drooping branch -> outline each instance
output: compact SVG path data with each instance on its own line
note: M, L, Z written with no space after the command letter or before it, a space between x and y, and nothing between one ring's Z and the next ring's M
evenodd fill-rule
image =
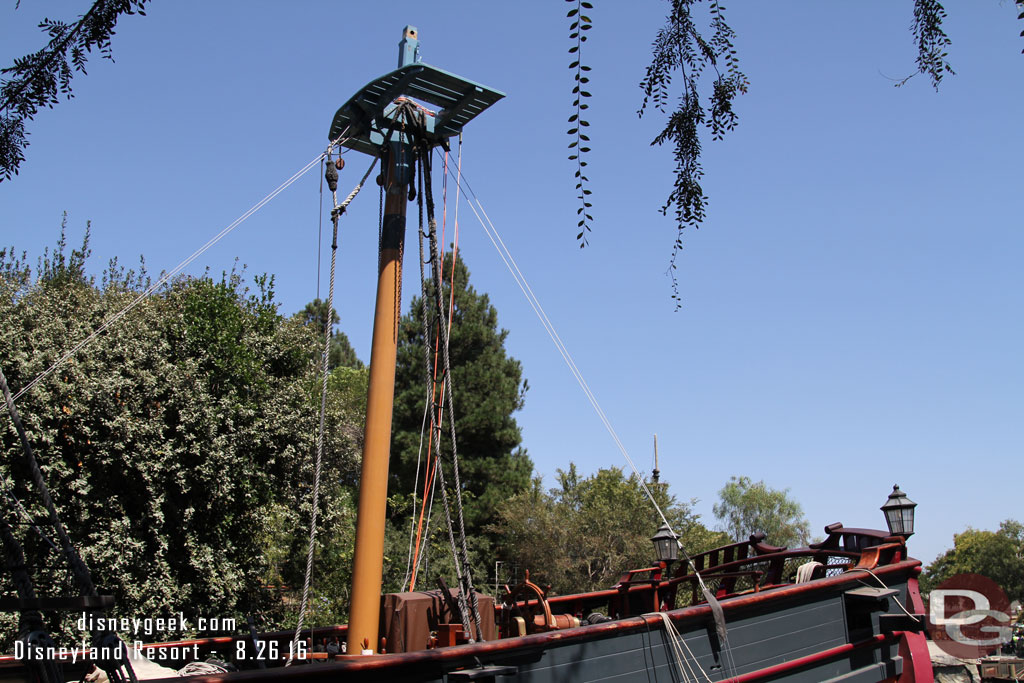
M660 29L652 46L652 60L640 85L645 95L637 115L642 117L650 106L669 116L665 126L652 143L657 145L672 144L676 163L674 186L661 210L667 216L669 209L674 209L677 232L670 259L669 272L672 279L672 296L678 307L681 303L676 275L676 259L683 245L682 234L686 227L698 228L706 216L707 199L701 186L702 177L700 129L705 126L710 128L713 139L718 140L735 127L738 118L732 104L737 95L746 92L749 82L740 69L733 41L735 33L724 19L724 7L716 0L709 2L710 40L702 34L695 24L691 9L702 0L671 0L671 9L664 27ZM669 89L677 72L681 75L682 91L676 109L668 114ZM707 89L707 105L702 103L703 93Z
M50 37L47 45L40 50L15 60L12 66L0 70L5 77L0 85L0 183L17 174L28 143L25 123L32 120L41 108L54 106L62 96L68 99L72 98L71 82L74 72L86 73L87 55L96 49L103 58L112 59L111 41L118 18L123 14L145 14L144 8L148 0L96 0L89 10L73 24L46 18L38 26Z
M946 50L952 43L941 26L947 15L941 3L936 0L914 0L914 20L911 28L918 50L916 61L919 73L926 74L929 78L933 87L937 90L945 73L956 75L947 59ZM905 83L909 78L897 83L897 87Z

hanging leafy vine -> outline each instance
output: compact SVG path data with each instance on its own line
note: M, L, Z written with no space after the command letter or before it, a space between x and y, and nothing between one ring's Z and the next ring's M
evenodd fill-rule
M577 5L567 13L570 23L570 40L576 42L567 50L573 59L568 68L574 72L573 112L567 120L571 127L566 131L571 140L568 146L570 153L568 160L576 162L575 178L576 182L577 198L580 204L577 210L579 231L577 238L581 249L587 245L587 233L591 231L592 216L590 212L592 191L586 186L589 180L584 171L587 165L585 155L589 153L591 148L586 144L591 140L584 130L591 125L584 117L584 112L589 106L586 100L592 96L586 88L590 78L586 75L592 68L582 63L582 48L587 39L586 32L592 29L592 20L583 12L594 9L592 3L582 0L565 0Z
M17 174L28 144L25 123L32 120L41 107L51 107L59 101L59 95L72 98L71 81L74 72L86 73L87 54L96 49L104 59L112 59L110 38L114 35L117 21L122 14L145 14L144 8L147 0L96 0L89 10L74 24L45 18L38 26L50 37L47 45L38 51L15 60L12 66L0 70L5 77L0 86L0 183Z
M700 130L703 125L710 128L713 139L718 140L735 127L738 118L732 104L737 95L747 91L748 78L741 72L733 42L735 34L724 18L724 7L716 0L710 2L709 40L697 29L691 10L700 0L671 0L671 8L664 27L659 30L652 46L652 60L640 85L645 95L638 114L641 118L650 106L668 115L667 123L651 144L673 145L676 164L674 186L661 210L665 216L673 208L677 224L677 232L670 259L669 272L672 279L672 296L678 308L681 302L676 274L676 260L683 245L682 232L688 226L699 227L706 215L707 199L701 186L703 170L700 160L701 149ZM681 74L682 92L676 110L668 114L669 90L677 71ZM705 73L714 74L706 107L702 102L702 86L706 87Z
M942 28L942 23L946 17L946 13L942 5L936 0L914 0L914 20L911 28L918 50L916 61L918 72L928 76L933 87L937 90L944 74L956 75L947 59L946 49L951 45L951 41ZM910 77L896 83L897 87L904 85Z

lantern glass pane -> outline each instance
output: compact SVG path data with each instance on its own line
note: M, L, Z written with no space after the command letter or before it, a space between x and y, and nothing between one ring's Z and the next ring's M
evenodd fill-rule
M899 508L890 508L885 510L885 513L889 530L891 534L899 534L903 532L903 524Z
M914 526L914 508L909 506L902 510L902 525L904 533L912 533Z

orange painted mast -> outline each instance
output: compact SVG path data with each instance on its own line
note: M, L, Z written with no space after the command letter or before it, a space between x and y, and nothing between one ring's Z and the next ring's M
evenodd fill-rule
M419 61L416 27L406 26L399 44L399 68L369 83L338 110L332 122L329 139L351 149L382 158L385 201L379 257L379 265L357 523L351 609L347 643L348 654L373 654L378 648L379 621L388 476L398 332L401 309L402 258L405 236L406 210L416 153L427 153L438 144L448 150L448 138L458 135L467 122L505 95L501 93ZM439 108L433 113L415 103L411 97Z
M391 157L385 170L385 203L369 377L366 419L356 535L357 539L353 572L352 599L347 648L347 652L369 654L376 650L380 604L388 477L398 330L401 307L402 254L404 245L409 163L412 150L410 145L402 143Z

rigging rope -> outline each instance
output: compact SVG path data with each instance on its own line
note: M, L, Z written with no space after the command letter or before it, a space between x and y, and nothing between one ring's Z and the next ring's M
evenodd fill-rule
M658 616L662 621L667 635L671 645L672 655L676 663L676 667L683 679L684 683L688 683L692 680L699 682L700 678L697 675L694 666L699 670L702 677L708 683L712 683L712 680L703 668L682 635L678 631L667 612L661 611L653 613L644 614L643 616Z
M432 467L429 473L429 481L425 484L424 497L423 503L425 507L425 525L422 532L422 539L427 539L428 545L428 550L418 554L414 564L414 568L417 575L421 575L420 568L421 564L423 568L422 574L426 574L429 570L429 545L430 531L432 520L432 510L435 499L437 486L436 469L439 461L435 455L428 465L432 462ZM427 501L427 488L429 488L429 504ZM421 510L421 518L424 517L422 508ZM413 590L411 583L410 590ZM433 406L427 406L428 409Z
M106 320L94 331L65 353L61 357L14 394L13 401L17 401L20 397L52 373L124 316L204 253L215 245L241 224L318 164L325 155L321 154L307 164L209 240L204 245L163 275L154 283L140 294L126 306ZM340 143L348 132L347 127L340 137L332 142L332 145Z
M433 496L434 469L436 465L436 454L432 454L432 440L428 439L427 468L424 478L424 504L417 519L416 506L419 477L422 455L423 433L426 429L427 415L432 413L432 406L437 405L437 424L441 424L443 416L443 398L445 390L444 379L440 382L441 400L435 404L437 380L438 350L435 344L433 363L433 376L428 386L430 395L425 403L423 421L420 434L420 446L417 456L417 468L414 480L413 503L413 511L410 526L409 556L407 562L407 571L403 584L403 589L407 584L410 590L414 589L421 559L420 551L423 538L429 538L429 512L426 508L427 490ZM448 151L444 155L442 238L442 263L447 214L447 185ZM455 276L455 262L457 258L459 240L458 223L456 218L451 271L449 282L454 284ZM454 287L450 287L449 310L447 327L450 336L454 306ZM427 534L423 533L424 512L427 516ZM460 133L459 165L461 168L461 135ZM459 202L456 198L456 216Z
M60 552L59 547L39 527L35 519L24 506L14 492L14 485L13 481L9 481L0 474L0 487L16 512L26 520L25 523L29 526L54 550Z
M462 586L463 568L460 561L460 555L457 548L447 487L444 476L443 464L440 457L441 449L440 439L441 425L432 421L430 432L437 459L435 469L442 495L446 525L455 571L460 583L460 589L457 599L464 632L471 639L473 634L470 622L469 608L466 599L466 593ZM428 386L432 386L433 380L429 373L430 347L430 328L427 302L429 298L424 267L426 262L424 256L423 196L425 192L421 191L419 195L419 223L418 234L421 286L422 328L423 326L425 364ZM425 190L422 179L425 163L420 163L420 172L421 189ZM433 391L431 390L431 403L433 400ZM456 498L461 494L456 490Z
M432 510L436 495L437 481L434 477L434 472L431 472L429 505L426 510L426 525L423 531L423 538L429 539L432 520ZM449 281L454 282L455 260L457 256L459 240L458 205L458 195L457 193L455 212L455 235L451 276ZM417 573L422 562L424 574L429 571L429 554L423 553L415 565ZM451 328L452 315L454 308L454 289L452 289L450 298L448 327ZM460 131L460 142L458 162L459 168L461 168L462 148L462 134ZM443 412L443 403L438 412L439 416L439 422ZM435 456L433 467L437 467L437 460ZM435 349L435 368L437 354ZM447 166L445 166L446 177L447 181ZM442 381L442 391L444 386Z
M335 285L336 259L338 244L338 226L340 217L361 189L377 163L376 156L359 182L339 206L337 199L337 173L330 157L333 142L323 155L327 160L327 177L331 192L334 206L331 213L333 227L331 253L330 274L326 317L324 323L324 343L321 359L321 398L315 460L311 518L305 577L298 621L292 644L292 652L298 652L298 644L307 611L312 580L319 500L319 495L324 445L325 421L329 373L328 366L331 342L333 334L333 302ZM286 666L291 665L293 658L286 661ZM333 177L329 172L333 170Z
M854 567L847 570L847 571L852 572L858 571L867 573L875 579L879 583L882 588L889 588L874 572L869 569L860 567ZM894 595L892 598L904 613L914 621L914 622L919 623L922 621L920 616L912 614Z
M89 571L74 547L57 515L56 511L17 414L14 402L51 374L171 279L304 175L324 159L326 152L311 161L215 235L203 245L148 287L121 310L108 318L95 330L62 355L46 369L35 377L12 396L0 369L0 376L4 397L23 443L32 477L58 535L74 579L82 595L97 595ZM114 660L99 663L113 680L137 680L129 661ZM120 642L112 632L94 633L94 646L109 647ZM339 215L358 192L365 180L365 175L360 184L341 205ZM331 147L342 142L349 131L347 127L338 138L331 142ZM33 524L33 528L51 545L55 544ZM14 498L17 505L24 512L21 502ZM126 673L121 674L122 665ZM303 609L306 603L304 595Z
M652 504L662 521L666 525L676 538L677 545L696 576L703 592L713 607L717 601L707 587L660 506L646 484L642 475L612 425L566 347L519 267L460 168L453 177L460 190L466 194L469 206L489 239L532 308L585 395L631 469L637 476L639 485ZM732 654L726 638L724 646Z
M406 572L402 584L402 591L411 590L415 585L416 570L414 564L418 570L418 562L414 562L414 556L418 561L418 543L414 544L414 539L417 535L417 525L412 522L418 518L416 514L418 493L418 484L422 460L424 436L432 400L427 400L424 404L424 409L421 424L417 453L417 464L414 479L414 488L412 502L412 513L410 522L409 541ZM425 478L424 495L424 504L421 508L419 519L419 528L422 529L422 517L426 507L426 497L429 486L426 482L430 475L429 461Z
M576 364L517 264L483 207L479 199L460 170L456 182L467 197L467 201L482 227L532 308L574 377L623 456L632 470L638 477L641 488L650 500L662 521L671 527L664 513L644 481L642 475L617 434Z
M427 441L427 467L424 478L424 502L428 490L434 490L432 486L437 466L439 453L434 453L432 431L442 421L442 412L437 401L437 349L435 345L434 353L433 375L427 374L427 394L425 399L423 420L421 424L420 445L417 462L417 471L414 480L413 503L413 515L410 521L410 566L408 575L410 590L414 589L418 572L422 534L423 517L426 512L426 505L421 506L419 518L416 518L415 509L422 451L423 432L428 428L426 417L430 416L429 428L432 436ZM424 289L421 299L424 341L425 368L430 368L430 340L428 336L429 326L426 303L426 293ZM423 275L422 224L421 220L420 238L421 288L425 280ZM444 385L442 381L440 389L443 395ZM427 521L429 530L429 517Z
M7 521L0 515L0 535L8 567L11 571L13 582L18 598L24 601L35 601L37 597L33 583L27 569L27 562L22 548ZM45 630L42 614L39 610L21 610L19 619L18 640L29 646L42 645L54 646ZM58 659L43 659L29 658L29 667L40 681L48 683L59 683L65 680L63 674L62 667ZM48 642L41 642L45 638Z
M0 385L7 407L20 439L31 478L47 511L50 522L53 526L60 542L61 548L72 570L72 574L81 596L95 596L96 592L89 570L79 555L58 515L57 511L45 482L10 392L2 369L0 369Z
M56 533L73 579L81 596L88 597L96 596L97 592L89 570L74 546L59 516L19 415L2 369L0 367L0 387L8 410L22 445L25 462L29 470L31 478L47 512L48 518ZM109 658L104 657L97 664L104 669L112 680L119 681L125 678L132 681L136 680L131 664L121 656L113 655ZM93 647L110 642L123 645L116 635L110 631L105 629L93 631ZM121 666L125 668L125 675L120 672Z
M418 517L416 513L419 477L422 459L423 434L427 427L427 416L432 414L432 408L435 402L437 387L437 351L435 347L433 376L427 384L429 396L425 402L421 428L412 502L412 512L410 523L409 551L407 561L407 570L403 586L403 591L407 585L414 590L418 571L423 528L423 516L426 511L426 497L433 478L432 465L435 461L432 449L432 439L428 439L427 468L424 477L424 501ZM445 175L443 186L443 205L442 234L444 230L447 211L447 175ZM445 151L445 171L447 171L448 152ZM442 419L439 410L438 423ZM442 382L441 390L443 393L444 387ZM424 339L425 349L428 348Z
M464 572L459 578L462 582L462 591L469 595L475 621L478 629L479 639L483 640L482 625L477 594L473 588L466 536L462 498L462 493L454 416L453 397L454 391L449 350L449 330L443 303L443 292L441 282L443 268L438 247L436 220L434 214L431 174L430 151L426 146L423 152L423 160L428 222L430 233L430 251L434 284L434 296L439 318L440 339L444 365L443 379L447 387L447 392L442 391L442 400L446 400L449 416L449 431L452 453L452 462L462 557ZM450 284L454 288L454 281Z

